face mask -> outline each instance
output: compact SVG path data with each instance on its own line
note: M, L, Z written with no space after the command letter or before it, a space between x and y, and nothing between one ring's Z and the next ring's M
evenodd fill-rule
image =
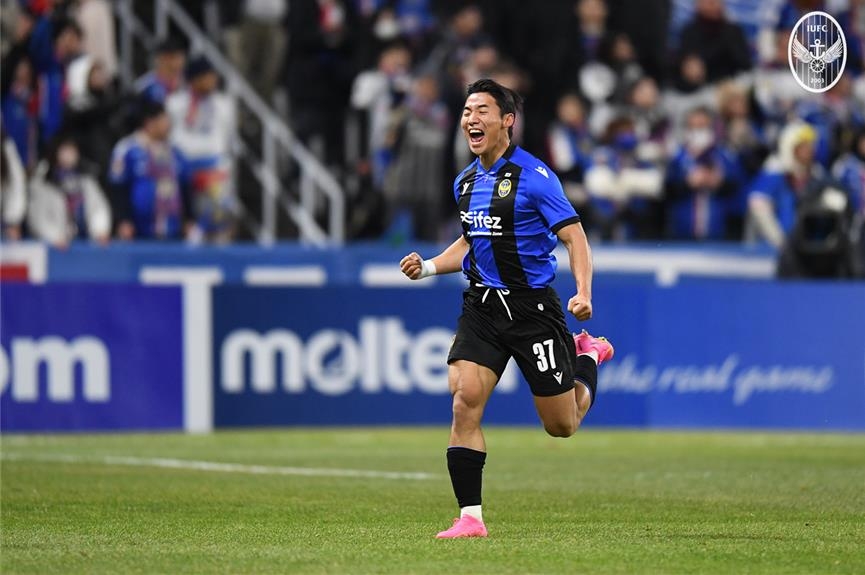
M687 147L693 151L702 151L710 147L714 144L715 138L713 131L708 128L688 129L685 138Z

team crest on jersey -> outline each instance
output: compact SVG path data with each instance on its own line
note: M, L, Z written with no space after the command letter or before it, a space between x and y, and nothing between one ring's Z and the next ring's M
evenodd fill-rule
M792 73L802 88L813 93L821 93L830 89L839 81L846 65L847 53L846 39L840 25L834 17L822 11L814 11L806 14L799 20L791 32L788 48L788 59Z
M497 189L497 193L500 198L506 197L510 192L512 188L512 182L508 179L503 179L499 184Z

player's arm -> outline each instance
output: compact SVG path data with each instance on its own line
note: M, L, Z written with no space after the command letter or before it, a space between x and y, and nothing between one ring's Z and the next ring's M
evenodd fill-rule
M438 255L429 260L425 260L418 254L414 252L404 257L400 263L401 271L408 277L413 280L421 279L432 275L453 273L459 271L462 267L462 262L470 245L461 234L455 241Z
M568 301L567 309L581 322L592 318L592 267L591 250L585 233L580 221L563 227L556 233L565 246L569 255L569 263L576 282L577 294Z

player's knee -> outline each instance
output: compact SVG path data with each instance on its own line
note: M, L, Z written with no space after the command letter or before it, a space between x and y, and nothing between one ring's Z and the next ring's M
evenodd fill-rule
M459 391L453 396L453 413L455 420L465 421L475 419L479 419L479 414L481 410L481 401L470 393Z
M574 420L557 421L549 422L544 422L544 426L545 430L550 436L566 438L574 435L580 423L574 419Z

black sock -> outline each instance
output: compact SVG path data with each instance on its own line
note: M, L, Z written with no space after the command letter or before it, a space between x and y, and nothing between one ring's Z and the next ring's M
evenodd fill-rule
M482 473L487 453L463 447L448 447L447 452L448 468L454 492L460 508L468 506L481 505L482 479Z
M590 391L590 408L595 400L597 385L597 377L598 365L589 355L579 355L576 359L574 374L574 378L579 382L586 384Z

